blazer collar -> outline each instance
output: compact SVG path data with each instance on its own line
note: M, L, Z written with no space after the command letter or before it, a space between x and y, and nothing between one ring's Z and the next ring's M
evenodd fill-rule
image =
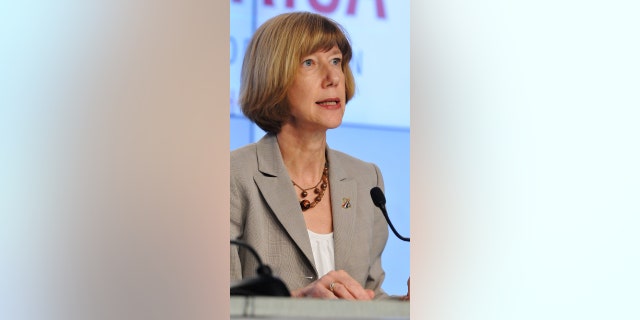
M329 176L331 192L332 210L333 221L335 270L347 269L350 264L349 259L351 256L351 249L354 245L353 238L357 232L356 225L356 217L358 212L357 183L355 179L348 174L348 170L344 167L344 163L338 159L340 154L327 147L327 155L329 162Z
M269 206L286 231L307 259L311 268L315 270L313 254L305 222L294 190L291 186L291 180L285 167L280 151L276 136L272 134L266 134L257 144L258 169L261 173L254 175L254 180ZM357 192L357 182L347 172L339 158L339 154L327 147L327 155L329 163L329 175L331 194L334 236L334 254L336 270L344 269L348 264L353 236L356 232Z
M264 174L275 177L284 174L288 176L284 164L279 148L277 137L273 134L267 134L257 142L258 170Z
M305 222L299 204L296 200L296 195L282 158L276 136L272 134L267 134L256 144L257 148L258 166L259 173L254 174L254 180L268 205L275 216L306 258L310 268L315 271L315 265L310 242Z

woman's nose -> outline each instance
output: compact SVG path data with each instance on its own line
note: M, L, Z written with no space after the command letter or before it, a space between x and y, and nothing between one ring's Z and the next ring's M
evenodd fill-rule
M325 87L336 86L339 84L340 78L340 69L334 65L325 65L325 72L323 84Z

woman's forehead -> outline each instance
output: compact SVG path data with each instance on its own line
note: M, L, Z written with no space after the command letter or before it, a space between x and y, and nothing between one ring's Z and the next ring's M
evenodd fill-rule
M329 42L320 42L306 50L304 54L306 55L318 52L324 52L335 51L338 53L342 53L342 51L338 45L335 41L331 41Z

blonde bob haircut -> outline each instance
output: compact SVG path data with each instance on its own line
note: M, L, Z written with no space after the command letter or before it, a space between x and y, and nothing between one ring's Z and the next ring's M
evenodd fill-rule
M349 63L352 57L352 48L344 30L339 24L330 19L320 15L307 12L297 12L278 15L270 19L260 26L253 36L249 44L244 57L241 75L241 82L239 103L245 116L255 123L263 130L270 133L279 133L283 124L288 121L290 114L287 98L287 93L292 84L303 57L321 50L329 50L335 46L339 48L342 54L342 70L345 77L346 103L352 98L355 91L355 82Z

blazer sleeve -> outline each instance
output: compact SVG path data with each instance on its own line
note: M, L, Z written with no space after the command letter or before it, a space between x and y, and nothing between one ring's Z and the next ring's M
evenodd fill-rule
M230 239L237 239L242 237L244 228L244 220L245 222L243 203L247 203L242 198L244 193L242 191L242 184L238 182L238 175L232 172L230 182ZM230 280L233 281L242 280L242 266L237 246L232 245L230 248ZM232 171L238 169L232 167Z
M388 236L388 227L383 215L377 207L375 207L374 212L373 238L371 250L372 254L371 257L372 259L368 277L364 288L374 290L376 299L389 297L381 288L385 275L381 262L381 256L386 244ZM377 186L384 190L384 184L381 172L377 165L373 164L377 181Z

